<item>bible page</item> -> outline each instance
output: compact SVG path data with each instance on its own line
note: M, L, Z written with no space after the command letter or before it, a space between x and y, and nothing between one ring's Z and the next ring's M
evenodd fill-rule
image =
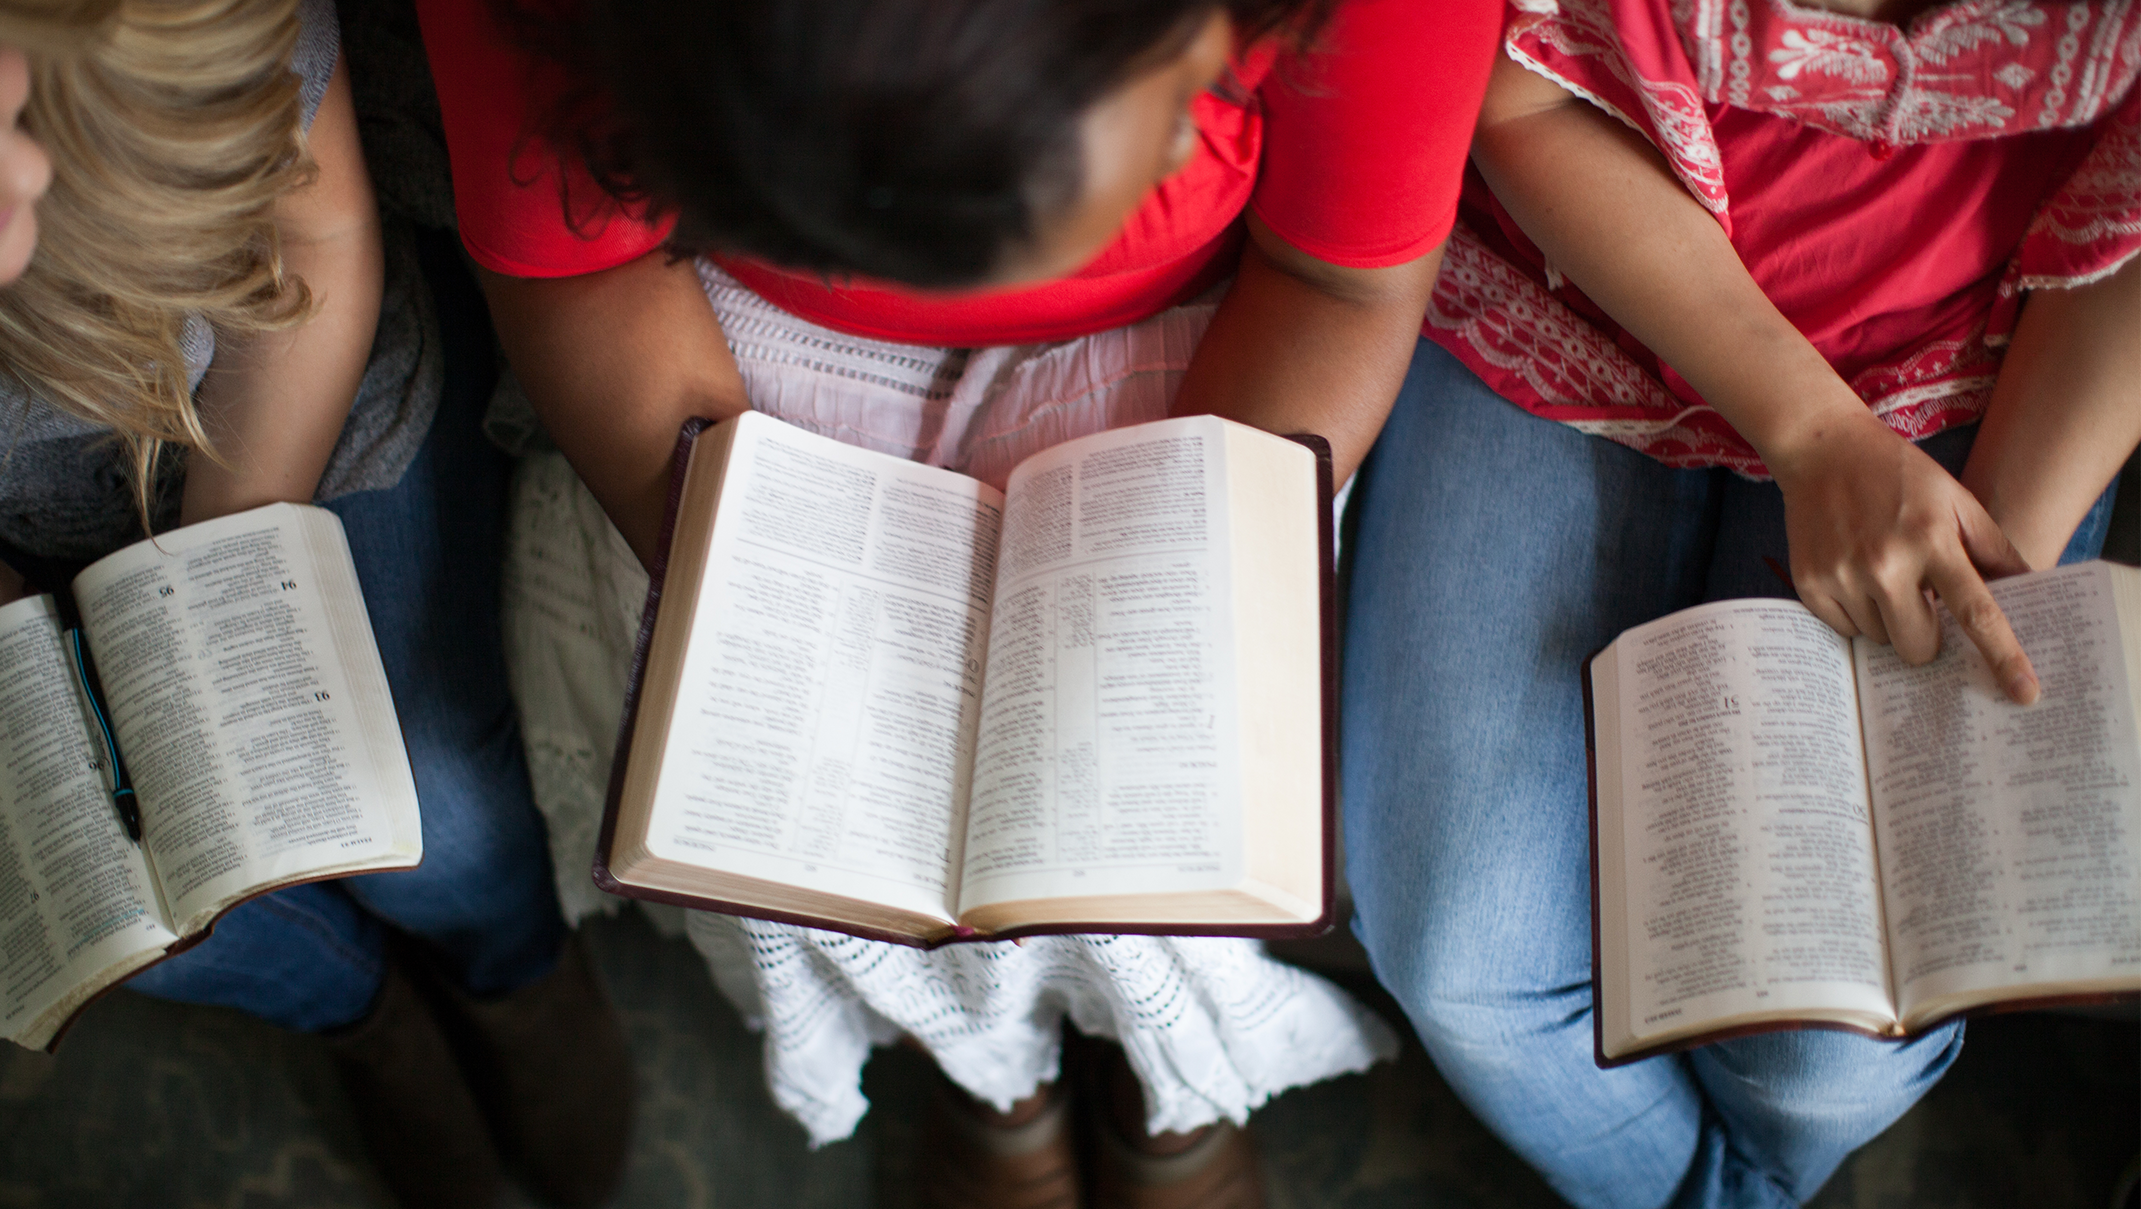
M1600 793L1601 872L1621 871L1617 910L1605 911L1607 895L1601 886L1601 928L1619 923L1604 971L1622 973L1622 1000L1612 1005L1633 1037L1680 1035L1815 1012L1842 1013L1846 1022L1877 1030L1892 1027L1864 766L1859 748L1848 643L1795 601L1734 600L1699 606L1633 629L1615 642L1618 794ZM1608 848L1619 849L1620 861L1606 863Z
M273 505L173 531L93 563L74 583L118 738L141 801L145 838L177 931L189 934L233 902L270 885L366 869L413 867L422 853L414 785L339 520L322 509Z
M2141 986L2141 757L2128 664L2122 653L2112 576L2141 573L2094 562L1991 583L1990 587L2039 675L2042 697L2028 708L2006 701L1976 648L1943 610L1942 654L1927 666L1908 667L1886 646L1856 643L1895 977L1907 1019L1925 1018L1970 1005L1998 988L2053 984L2070 991Z
M1237 725L1229 578L1224 424L1209 416L1144 424L1071 441L1025 460L1010 478L963 876L961 910L1006 900L1189 892L1236 886L1243 877Z
M654 857L874 903L947 921L965 805L1002 498L993 488L959 474L843 444L754 413L738 416L653 797L645 848Z
M160 956L178 937L166 925L144 854L126 835L113 804L106 755L91 731L52 598L41 596L0 607L0 680L9 686L0 699L0 1034L32 1048L42 1047L88 996Z

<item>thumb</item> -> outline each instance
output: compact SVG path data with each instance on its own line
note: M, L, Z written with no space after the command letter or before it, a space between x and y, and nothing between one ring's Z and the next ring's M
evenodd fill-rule
M2030 572L2032 568L2011 543L2004 532L1973 499L1963 505L1957 518L1965 552L1985 580L1992 580Z

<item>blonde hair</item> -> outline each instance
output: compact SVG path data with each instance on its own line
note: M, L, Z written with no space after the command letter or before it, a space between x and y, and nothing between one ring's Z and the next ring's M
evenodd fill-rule
M158 461L167 442L217 457L194 405L183 337L190 316L199 316L218 334L242 335L291 326L308 315L312 299L302 282L285 276L273 216L275 199L309 179L313 169L304 151L299 79L288 68L300 28L295 0L0 0L0 40L23 47L30 63L30 91L22 122L52 160L52 186L36 208L40 240L20 280L0 292L0 366L57 407L111 430L127 453L144 528L148 527Z

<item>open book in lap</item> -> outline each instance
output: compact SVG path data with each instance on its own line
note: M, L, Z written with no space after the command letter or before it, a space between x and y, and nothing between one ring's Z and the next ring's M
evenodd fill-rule
M63 623L62 601L41 595L0 608L0 914L0 1033L26 1047L48 1047L89 999L130 974L205 937L217 916L250 897L300 882L364 871L414 867L423 854L418 809L406 754L340 521L320 508L274 505L165 533L94 563L71 584L79 631ZM129 796L138 819L122 821Z
M596 865L597 883L617 893L921 944L1049 931L1272 935L1320 931L1330 906L1329 465L1319 442L1281 438L1210 416L1169 420L1092 435L1027 458L1000 492L971 478L812 435L755 412L685 439L667 564L654 586Z
M1593 785L1594 990L1598 1061L1606 1066L1746 1032L1815 1025L1904 1038L1967 1010L2141 993L2141 570L2098 561L1997 581L1991 587L2038 671L2044 691L2036 705L2017 707L2002 696L1977 650L1944 613L1942 655L1913 669L1885 645L1840 637L1796 602L1740 599L1691 608L1626 632L1585 667Z

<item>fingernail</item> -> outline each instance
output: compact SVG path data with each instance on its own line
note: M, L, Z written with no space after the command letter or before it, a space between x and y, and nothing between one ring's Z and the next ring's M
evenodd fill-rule
M2034 702L2039 694L2039 682L2034 675L2027 673L2017 673L2007 681L2006 688L2009 696L2018 703L2026 705Z

